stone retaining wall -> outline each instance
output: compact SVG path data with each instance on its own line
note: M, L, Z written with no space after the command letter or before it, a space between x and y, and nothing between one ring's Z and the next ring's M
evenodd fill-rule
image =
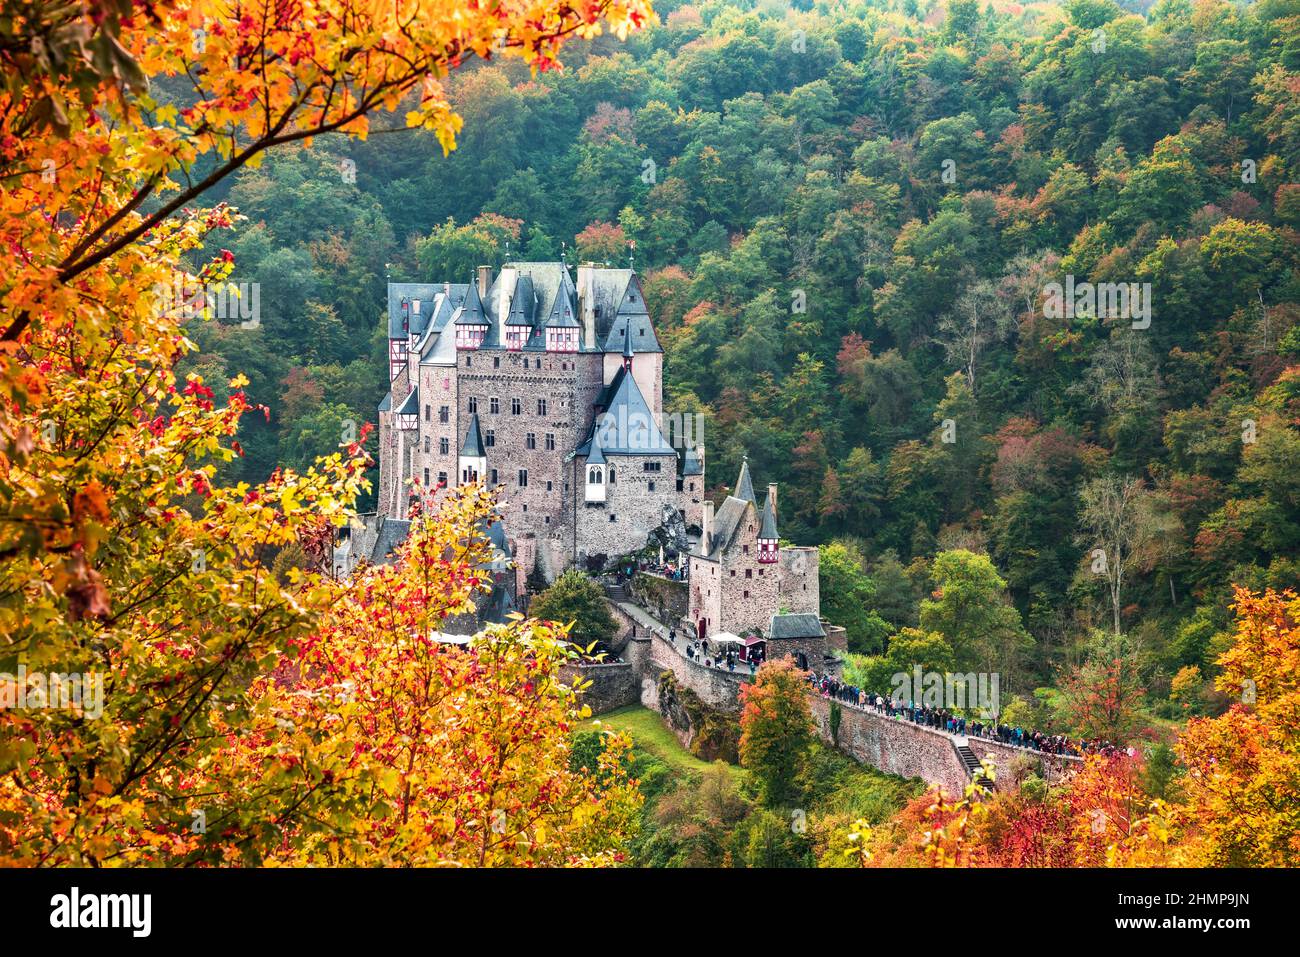
M641 691L640 677L631 662L621 662L578 664L574 663L562 665L560 669L560 678L566 685L573 687L580 683L589 681L590 685L582 692L581 701L589 706L593 715L597 715L639 703Z
M813 717L823 740L857 760L887 772L909 778L918 778L955 796L963 794L969 777L951 739L944 733L900 720L885 717L840 704L841 718L837 746L830 731L830 700L819 695L809 695Z
M687 583L648 572L638 572L628 584L631 597L662 623L675 623L688 615L688 596Z
M1071 756L1049 755L971 736L966 744L980 760L992 760L995 770L995 791L1013 790L1019 786L1018 773L1027 764L1029 769L1049 783L1058 783L1082 765L1083 758Z
M740 686L752 679L747 666L734 672L705 666L687 658L664 638L656 634L649 641L648 665L651 673L656 676L663 671L672 671L679 685L693 691L706 706L719 711L736 712L740 711ZM677 648L684 648L684 639L678 638Z

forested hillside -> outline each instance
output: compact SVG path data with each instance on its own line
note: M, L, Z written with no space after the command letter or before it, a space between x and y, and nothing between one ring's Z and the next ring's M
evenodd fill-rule
M1019 616L1009 667L1029 689L1082 658L1095 629L1128 633L1163 699L1180 668L1209 673L1227 630L1230 585L1289 587L1300 575L1300 288L1296 275L1300 195L1300 3L1162 0L1146 9L1099 0L1052 4L859 0L801 3L658 3L662 24L618 41L570 46L564 70L530 74L521 64L479 64L455 73L449 90L465 126L450 158L430 133L373 131L365 142L325 138L241 172L223 196L249 220L229 241L237 279L261 282L261 328L192 323L209 379L245 371L250 398L270 407L269 422L246 424L235 475L252 480L335 449L347 421L370 421L386 386L380 312L385 280L466 280L473 265L510 258L635 261L663 342L668 408L706 413L710 483L731 481L745 453L759 482L782 482L782 536L803 543L839 543L823 555L824 595L849 626L854 651L880 652L889 633L919 624L919 604L943 581L1005 586ZM1048 284L1072 281L1150 284L1149 323L1047 309Z

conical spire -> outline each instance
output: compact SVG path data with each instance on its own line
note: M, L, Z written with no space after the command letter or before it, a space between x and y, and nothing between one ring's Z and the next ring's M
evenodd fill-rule
M756 501L754 494L753 487L748 464L747 456L744 457L733 495L739 499L746 500L752 503Z
M482 458L486 457L485 448L481 432L478 414L476 413L471 416L470 424L459 453L461 457Z
M772 492L770 490L763 505L759 536L759 540L770 540L774 541L779 538L777 530L775 508Z
M481 297L478 290L477 277L472 277L467 295L462 308L461 314L456 321L456 325L489 325Z

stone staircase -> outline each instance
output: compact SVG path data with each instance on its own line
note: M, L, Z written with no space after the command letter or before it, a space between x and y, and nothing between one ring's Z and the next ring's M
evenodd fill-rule
M954 747L968 774L972 781L976 780L982 773L983 768L980 760L966 743L954 743Z

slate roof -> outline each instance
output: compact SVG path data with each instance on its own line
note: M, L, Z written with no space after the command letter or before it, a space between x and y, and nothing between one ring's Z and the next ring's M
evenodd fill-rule
M686 450L684 457L683 468L683 475L688 476L699 475L703 475L703 466L700 460L697 448L692 447Z
M474 413L471 417L470 423L458 455L465 457L481 458L486 456L485 448L481 432L478 414Z
M729 548L749 509L754 503L729 495L715 514L711 533L707 542L702 537L694 554L700 557L716 560Z
M766 498L763 506L761 524L759 534L760 539L774 540L779 538L777 531L775 511L770 493Z
M388 337L400 339L412 334L423 337L418 344L422 361L438 347L440 335L448 323L489 326L482 345L489 348L503 348L506 342L504 325L529 326L533 333L525 340L524 351L545 351L545 328L584 328L584 312L590 310L596 338L590 344L584 335L579 351L622 352L628 335L633 353L662 352L646 308L639 280L632 269L593 267L586 300L580 303L573 276L564 262L531 262L513 261L503 264L485 298L478 293L476 280L469 283L389 283L388 288ZM419 299L419 309L408 314L401 306L404 299L410 304Z
M413 388L401 405L396 411L396 414L403 415L418 415L419 411L418 388Z
M752 503L756 503L751 477L746 457L743 461L734 492L735 497L748 501Z
M817 615L809 613L799 614L779 614L772 617L769 633L769 639L789 639L825 637L825 632Z
M575 452L579 455L589 455L593 443L599 446L605 455L677 455L660 430L658 422L637 385L634 376L621 367L595 404L598 411L587 439Z
M388 338L404 338L411 334L422 334L433 311L434 301L438 294L445 291L443 283L388 283ZM403 308L403 299L412 304L415 300L421 301L418 315L413 310L408 320L408 314Z
M391 410L392 392L391 394L391 388L386 394L379 404L378 409L379 412L386 412Z
M400 521L389 518L383 518L377 533L377 537L371 551L370 560L372 564L386 563L396 550L399 545L406 539L410 525L410 521Z
M457 312L453 321L457 325L488 325L490 320L479 292L477 282L469 284L469 289L464 302Z

